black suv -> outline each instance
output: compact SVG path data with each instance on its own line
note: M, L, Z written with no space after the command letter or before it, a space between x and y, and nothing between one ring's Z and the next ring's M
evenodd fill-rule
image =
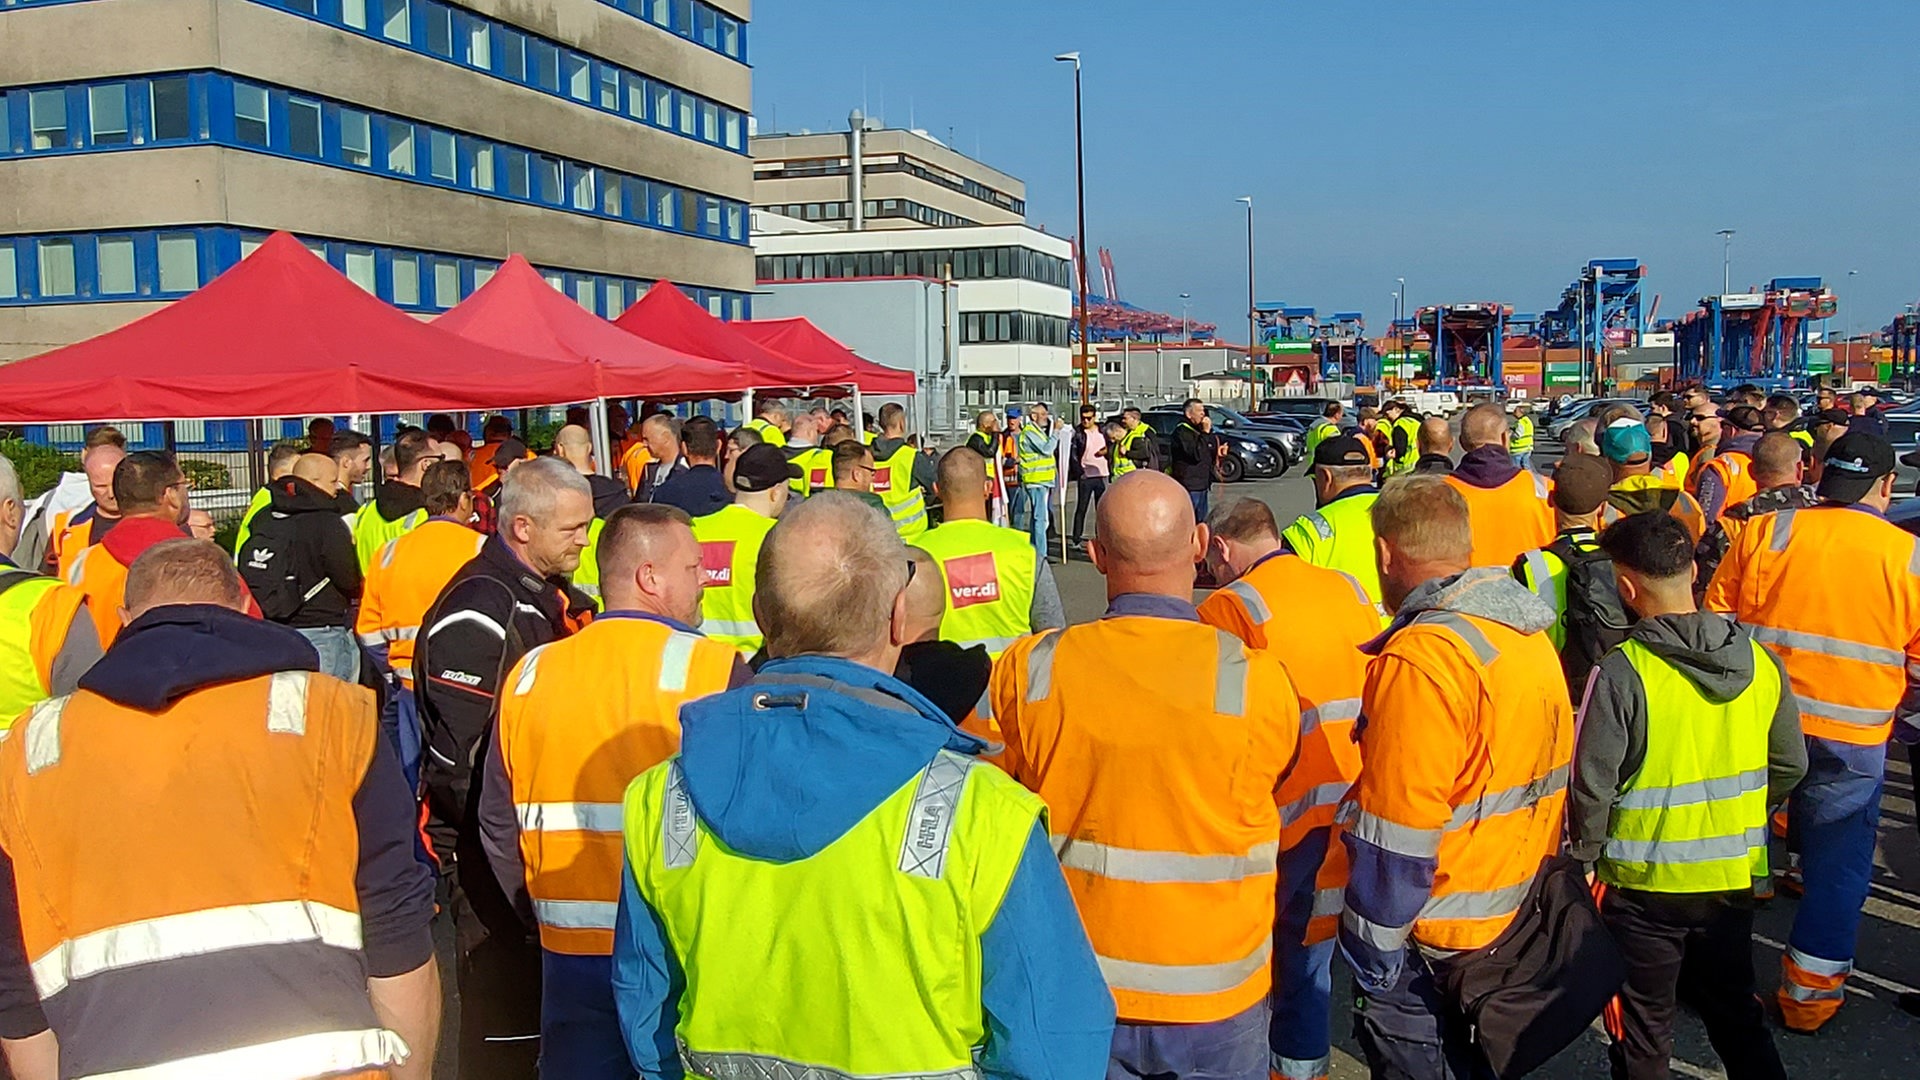
M1280 433L1270 433L1224 421L1230 419L1215 412L1216 407L1209 406L1209 412L1213 413L1214 431L1227 446L1227 453L1220 463L1221 481L1231 483L1246 479L1270 479L1283 475L1291 463L1283 439L1292 436ZM1183 413L1177 407L1170 409L1155 409L1142 412L1143 419L1154 431L1163 463L1170 461L1174 430L1184 421Z

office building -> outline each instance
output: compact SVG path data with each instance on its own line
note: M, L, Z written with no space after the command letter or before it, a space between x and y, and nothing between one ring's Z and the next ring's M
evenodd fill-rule
M248 253L271 230L289 230L369 292L421 315L443 311L478 288L508 254L519 251L591 311L616 316L655 280L670 279L725 317L748 317L755 273L749 243L750 0L84 0L0 0L0 184L11 214L0 230L0 361L103 333L194 289Z
M924 131L879 128L855 111L846 132L755 135L750 141L754 165L753 206L770 212L840 230L936 228L978 225L1024 225L1026 185L1017 179L951 149Z

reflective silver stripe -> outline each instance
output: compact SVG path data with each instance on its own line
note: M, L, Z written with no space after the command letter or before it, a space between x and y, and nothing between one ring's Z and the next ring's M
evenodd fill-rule
M1236 580L1225 587L1227 591L1238 597L1246 608L1249 618L1256 624L1264 624L1272 618L1272 613L1259 591L1243 580Z
M589 583L574 581L573 587L590 598L597 600L601 598L601 591L598 583Z
M386 631L376 631L367 633L361 633L357 635L361 644L370 648L385 645L389 639Z
M709 618L703 621L701 628L709 637L747 638L762 637L761 629L754 620L721 620Z
M1530 473L1536 497L1542 500L1548 499L1550 494L1547 483L1545 478L1537 473Z
M73 982L108 972L192 956L263 946L312 942L356 953L363 947L362 924L358 914L313 901L286 900L196 910L122 924L66 939L32 961L31 972L43 998L55 996Z
M1341 915L1345 906L1344 899L1345 891L1343 887L1316 890L1309 918L1319 918Z
M398 540L392 540L383 545L380 563L381 568L385 569L390 567L394 559Z
M303 671L273 673L270 679L268 691L267 730L271 733L305 735L307 700L310 673Z
M1812 975L1824 977L1844 977L1852 974L1853 964L1851 960L1836 961L1815 957L1789 946L1785 957L1794 966Z
M1008 635L962 640L955 643L964 648L976 646L985 647L989 653L996 656L1004 652L1020 639L1020 635Z
M592 930L613 930L616 924L618 904L614 902L571 900L536 900L532 902L536 919L541 925L561 929Z
M1527 551L1524 557L1526 570L1531 580L1530 585L1533 592L1551 606L1556 606L1556 596L1545 552L1538 549Z
M898 865L902 873L933 879L941 877L960 798L969 772L975 760L941 749L923 770L912 801Z
M1482 666L1491 665L1499 655L1498 651L1478 628L1472 625L1465 617L1450 611L1427 611L1415 617L1413 623L1444 626L1462 638L1473 652Z
M513 690L514 696L526 696L535 686L539 664L544 652L552 643L547 643L535 647L526 653L520 664L520 677L516 680Z
M397 663L392 665L392 671L397 677L410 682L413 677L413 670L411 664L401 664Z
M1909 561L1908 572L1911 574L1920 575L1920 539L1917 539Z
M1334 536L1334 531L1331 525L1318 511L1307 514L1305 519L1314 529L1322 541L1331 540Z
M623 807L621 803L569 802L517 803L515 808L521 830L531 832L588 832L618 834L623 830Z
M974 715L981 720L994 720L992 697L992 687L990 681L988 686L982 690L981 694L974 706Z
M81 551L69 571L67 581L69 585L79 586L84 578L85 565L94 547L89 546Z
M1114 880L1144 883L1214 883L1240 881L1252 877L1277 873L1278 842L1262 843L1245 854L1207 854L1129 849L1066 836L1055 836L1052 842L1062 866Z
M461 610L445 615L427 631L430 637L454 625L465 622L473 622L487 629L491 634L504 640L507 636L505 629L492 617L484 613L471 610ZM541 614L535 609L530 609L536 614Z
M1348 581L1361 604L1370 608L1374 607L1374 602L1365 589L1355 576L1345 571L1335 571Z
M713 1053L694 1051L682 1045L679 1050L682 1064L688 1076L706 1077L710 1080L979 1080L980 1073L972 1066L962 1066L948 1071L892 1074L853 1074L810 1063L801 1063L765 1055L746 1053Z
M1403 948L1411 932L1411 924L1397 927L1390 927L1375 923L1358 914L1352 907L1346 907L1341 916L1341 928L1380 952L1392 952Z
M1788 544L1792 532L1796 510L1790 508L1775 513L1770 540L1770 549L1775 552L1784 551Z
M1028 688L1025 700L1029 703L1041 702L1050 694L1054 656L1062 634L1057 631L1042 635L1027 657Z
M1194 995L1220 993L1236 988L1267 967L1271 955L1272 943L1268 933L1253 953L1241 959L1214 964L1184 965L1155 964L1097 956L1097 961L1110 989L1176 995Z
M1287 1058L1275 1053L1270 1055L1270 1073L1284 1080L1325 1080L1330 1071L1330 1054L1313 1060Z
M387 629L383 633L389 641L413 640L417 638L420 628L416 626L406 626Z
M686 789L684 773L676 760L670 767L663 807L663 864L668 869L679 869L692 865L697 851L698 835L696 816Z
M1487 891L1453 893L1432 898L1422 907L1420 919L1470 919L1499 917L1518 910L1532 883L1529 878L1515 884Z
M1752 792L1766 790L1768 771L1765 767L1734 775L1690 782L1667 787L1639 788L1626 792L1614 801L1618 809L1648 809L1686 805L1709 801L1736 798Z
M1343 780L1314 786L1305 794L1279 808L1280 825L1284 829L1316 809L1339 805L1352 786Z
M1783 982L1781 989L1790 999L1801 1002L1845 999L1845 988L1839 986L1826 989L1818 989L1801 985L1788 979Z
M1753 625L1750 632L1755 640L1800 651L1813 652L1837 658L1855 660L1891 667L1902 666L1906 660L1903 650L1869 645L1841 638L1798 631L1778 629L1761 625Z
M1822 701L1805 695L1795 694L1796 700L1803 718L1809 715L1842 723L1861 726L1875 726L1889 722L1894 712L1889 710L1840 705Z
M1450 831L1484 819L1510 813L1534 806L1542 800L1565 789L1570 775L1570 767L1563 765L1545 775L1518 786L1485 795L1456 809L1448 825Z
M661 692L676 693L685 691L687 687L694 653L698 643L702 640L700 636L680 631L673 631L662 649L658 687Z
M404 1063L411 1053L400 1036L382 1027L318 1032L181 1058L148 1066L91 1075L91 1080L197 1080L209 1077L247 1077L253 1080L295 1080L299 1078L339 1075Z
M1680 864L1726 860L1744 857L1755 848L1764 848L1768 841L1767 828L1762 826L1748 829L1739 834L1688 840L1629 840L1610 838L1605 842L1604 857L1613 861L1639 863Z
M1413 858L1431 858L1437 855L1444 833L1443 829L1419 829L1393 823L1364 810L1358 810L1348 830L1357 838L1383 850Z
M1357 720L1362 713L1363 701L1359 698L1345 698L1326 701L1302 711L1301 735L1307 735L1325 723Z
M1244 643L1232 634L1217 630L1218 661L1213 711L1221 715L1244 716L1246 712L1250 666Z
M25 727L25 763L28 774L33 775L57 763L61 756L61 721L70 700L70 694L41 701L34 705Z

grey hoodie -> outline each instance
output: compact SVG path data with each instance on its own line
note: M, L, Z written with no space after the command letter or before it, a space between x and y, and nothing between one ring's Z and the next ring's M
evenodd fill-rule
M1582 707L1567 816L1571 855L1585 863L1597 861L1606 838L1611 810L1622 788L1644 765L1649 723L1684 724L1688 718L1671 714L1651 718L1643 682L1623 651L1615 648L1599 664ZM1656 616L1636 623L1629 636L1691 680L1711 702L1726 702L1745 692L1754 679L1754 658L1747 630L1724 616L1710 611ZM1778 670L1782 692L1771 721L1768 739L1768 805L1774 806L1784 799L1807 771L1807 758L1795 699L1777 658L1762 650Z

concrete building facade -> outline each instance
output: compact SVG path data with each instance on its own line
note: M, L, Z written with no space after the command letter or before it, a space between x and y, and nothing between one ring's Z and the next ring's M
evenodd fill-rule
M1095 399L1117 407L1124 405L1147 406L1196 396L1196 379L1230 370L1241 371L1239 397L1244 402L1244 374L1247 354L1244 347L1210 343L1188 345L1127 341L1118 343L1095 344L1096 369L1089 373Z
M898 229L1025 224L1025 183L949 148L922 130L873 128L855 112L847 132L755 135L751 141L754 169L753 206L786 216L839 229Z
M508 254L519 251L590 311L616 316L656 280L671 279L722 316L747 317L755 278L747 225L754 176L747 146L752 83L747 50L747 0L125 0L0 0L0 179L8 217L0 226L0 361L103 333L199 286L251 251L269 231L288 230L370 292L422 315L445 310L479 287Z

